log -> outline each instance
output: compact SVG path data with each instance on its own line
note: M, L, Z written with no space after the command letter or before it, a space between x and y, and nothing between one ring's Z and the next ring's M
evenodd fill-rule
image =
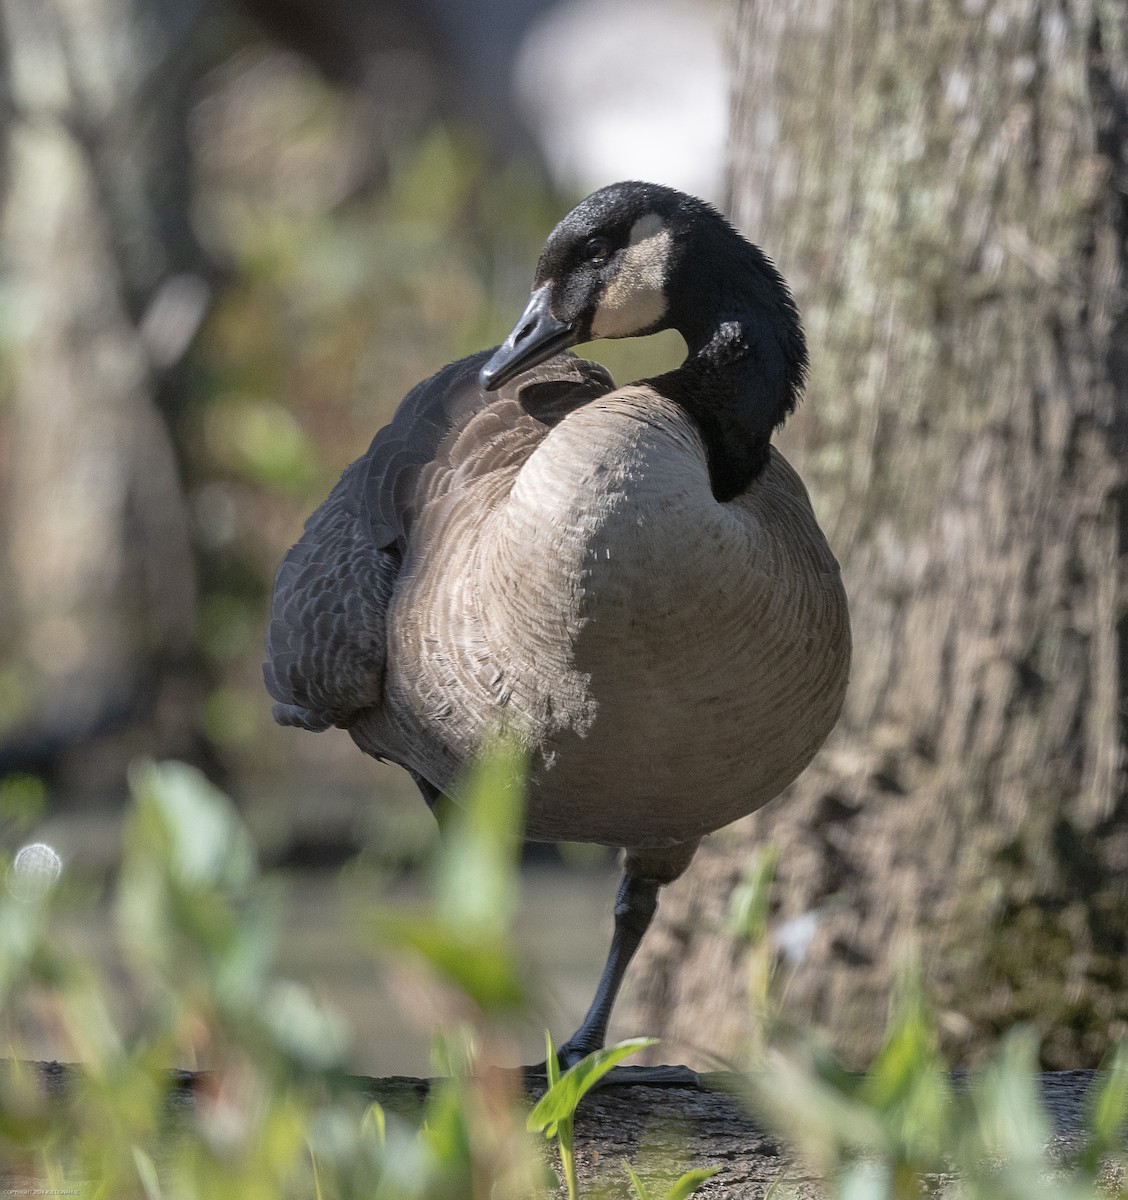
M783 1140L754 1120L740 1098L747 1086L741 1075L718 1073L702 1076L700 1089L638 1084L601 1086L581 1100L575 1119L575 1145L581 1195L615 1197L632 1195L620 1161L626 1159L658 1196L684 1171L696 1167L719 1167L720 1171L694 1194L706 1200L725 1197L758 1200L776 1186L777 1192L807 1200L827 1196L817 1176ZM1055 1128L1049 1149L1055 1162L1064 1162L1081 1148L1084 1099L1096 1072L1075 1070L1043 1073L1041 1081L1044 1104ZM348 1084L389 1111L410 1119L421 1114L433 1081L421 1078L348 1076ZM173 1078L172 1108L189 1111L196 1088L206 1079L206 1073L176 1071ZM77 1067L53 1062L34 1064L52 1095L63 1095ZM928 1193L943 1196L953 1193L954 1177L936 1176ZM1118 1165L1106 1172L1110 1192L1124 1186L1124 1173ZM544 1092L544 1082L528 1081L527 1092L531 1104ZM953 1072L954 1083L962 1085L966 1073ZM546 1144L546 1152L554 1162L555 1150Z

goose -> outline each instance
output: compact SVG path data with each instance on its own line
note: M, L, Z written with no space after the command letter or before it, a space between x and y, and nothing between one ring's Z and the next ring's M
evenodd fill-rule
M312 731L342 727L365 753L406 768L433 810L444 795L457 803L459 781L500 723L529 750L526 838L601 843L625 850L610 951L588 1014L557 1052L564 1068L602 1046L623 975L656 911L659 889L682 875L703 836L762 807L791 783L811 760L840 716L851 658L847 601L839 570L797 473L770 442L796 404L805 383L808 355L797 308L774 264L708 203L663 185L625 181L593 192L559 222L542 249L528 305L502 345L450 364L414 388L314 514L277 571L264 672L276 722ZM603 368L568 351L593 339L637 337L669 328L682 334L689 354L677 369L618 388Z

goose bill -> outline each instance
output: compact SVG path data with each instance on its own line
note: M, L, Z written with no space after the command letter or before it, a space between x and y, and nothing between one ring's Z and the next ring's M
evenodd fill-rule
M542 362L578 341L580 335L574 323L563 323L553 316L550 310L549 286L545 285L533 292L526 308L505 341L482 368L479 374L479 382L485 391L495 390L522 372Z

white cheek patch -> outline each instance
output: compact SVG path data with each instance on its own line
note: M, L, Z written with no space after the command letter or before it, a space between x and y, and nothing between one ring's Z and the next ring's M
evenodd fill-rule
M639 218L632 228L628 246L617 273L604 288L593 318L591 330L592 338L617 338L630 337L651 326L663 316L668 306L664 292L667 264L671 243L671 235L662 218L655 212Z

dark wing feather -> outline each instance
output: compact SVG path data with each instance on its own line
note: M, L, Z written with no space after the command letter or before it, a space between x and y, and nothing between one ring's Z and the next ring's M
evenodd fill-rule
M389 424L378 432L366 454L349 466L324 504L307 520L301 540L286 554L276 576L271 621L267 632L264 677L277 722L319 731L333 725L348 726L354 713L380 703L386 655L386 614L415 521L424 507L456 490L464 482L496 471L511 478L552 426L577 407L614 387L602 367L562 354L493 393L482 392L476 377L489 351L449 365L408 393Z

